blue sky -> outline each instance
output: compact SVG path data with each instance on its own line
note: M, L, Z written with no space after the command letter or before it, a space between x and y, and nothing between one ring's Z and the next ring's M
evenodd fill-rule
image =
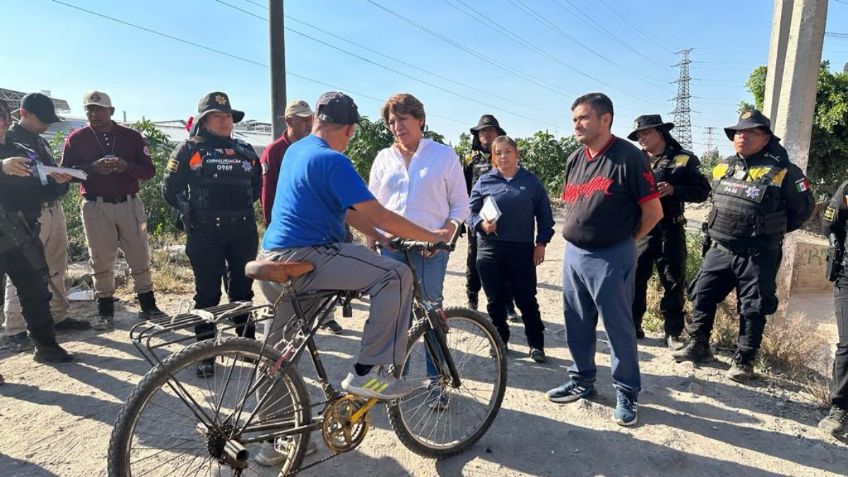
M331 85L353 95L363 114L376 118L383 100L395 92L411 92L424 102L430 126L454 142L484 113L494 113L511 136L522 137L544 128L559 136L571 134L569 104L578 94L600 90L610 95L616 107L614 133L624 136L636 115L658 112L671 121L676 85L668 84L678 77L676 50L693 47L690 84L694 149L701 153L706 143L704 126L716 127L714 141L724 154L731 149L720 128L735 123L738 101L751 99L743 86L752 68L767 62L773 2L769 0L701 1L645 0L285 0L287 61L288 75L288 98L305 98L310 104ZM149 0L143 1L61 0L66 3L238 56L244 61L146 32L47 0L3 0L5 31L0 58L1 87L26 91L47 90L69 102L75 113L81 113L82 92L96 88L111 94L119 114L125 110L128 119L184 119L194 113L199 98L212 90L224 90L247 117L267 121L270 115L266 0ZM848 61L848 40L826 36L823 56L838 70ZM848 0L830 1L827 31L848 33ZM429 34L379 7L384 7L436 34ZM357 58L308 38L305 34L362 57Z

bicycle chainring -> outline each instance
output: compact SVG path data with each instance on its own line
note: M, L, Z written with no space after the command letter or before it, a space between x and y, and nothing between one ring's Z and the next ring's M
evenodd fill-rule
M336 453L343 453L354 449L359 446L364 439L370 426L370 413L366 413L359 422L351 423L351 417L366 403L353 395L346 395L329 405L324 414L322 429L322 438L329 449Z

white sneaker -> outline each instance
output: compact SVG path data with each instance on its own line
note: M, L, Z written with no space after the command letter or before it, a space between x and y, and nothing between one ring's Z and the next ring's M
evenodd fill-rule
M347 392L366 399L375 398L385 401L389 401L402 398L416 390L418 386L407 382L405 379L397 379L381 366L373 368L366 376L359 376L354 373L349 373L347 377L342 381L341 386Z
M255 457L255 461L259 464L265 466L274 466L282 464L285 460L289 458L289 453L292 443L288 438L277 438L274 443L268 442L262 442L260 446L260 451ZM317 446L311 439L308 440L305 456L309 456L317 452Z

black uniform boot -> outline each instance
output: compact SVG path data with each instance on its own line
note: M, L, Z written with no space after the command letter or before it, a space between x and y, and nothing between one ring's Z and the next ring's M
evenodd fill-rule
M738 350L732 361L731 366L726 373L727 378L737 382L744 383L753 378L754 376L753 365L755 354L753 353L746 353Z
M704 362L713 361L714 357L710 349L709 342L705 340L692 337L682 349L672 354L673 358L678 362L683 362L687 361L696 362Z
M469 308L473 310L478 310L478 294L476 293L468 293L467 296L468 300L467 302L468 308Z
M98 317L93 326L93 329L100 331L109 330L114 327L114 298L112 297L97 298L98 312Z
M73 361L74 357L61 347L56 341L54 336L51 332L43 336L33 336L32 339L35 345L35 352L33 358L36 362L43 363L61 363Z
M155 301L154 291L147 292L138 294L137 297L141 309L137 316L141 320L145 321L160 318L167 317L167 315L158 308Z

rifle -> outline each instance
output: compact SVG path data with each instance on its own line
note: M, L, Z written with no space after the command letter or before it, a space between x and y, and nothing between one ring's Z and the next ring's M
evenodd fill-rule
M843 268L844 247L842 242L835 233L830 233L828 238L829 242L829 246L827 255L826 272L826 276L827 280L832 282L836 281Z

